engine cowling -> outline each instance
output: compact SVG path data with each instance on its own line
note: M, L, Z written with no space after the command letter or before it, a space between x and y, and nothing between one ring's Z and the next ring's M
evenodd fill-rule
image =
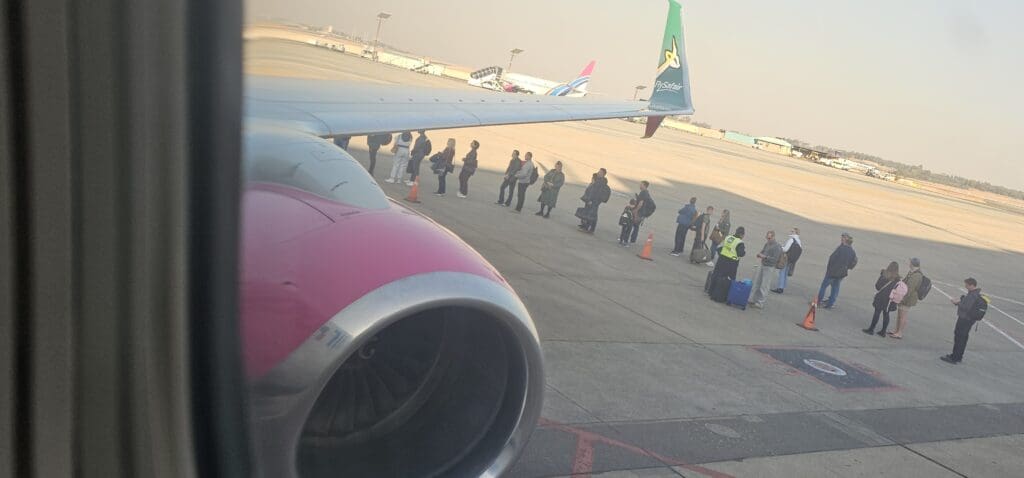
M258 460L264 476L499 476L514 463L540 416L543 386L543 369L538 337L529 314L513 290L489 263L451 232L424 217L389 201L359 164L328 141L272 130L255 130L246 140L247 187L243 203L242 320L246 363L252 386L252 408Z

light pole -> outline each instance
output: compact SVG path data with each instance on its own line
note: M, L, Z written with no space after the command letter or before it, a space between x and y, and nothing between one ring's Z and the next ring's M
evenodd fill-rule
M636 87L635 85L635 90L633 100L637 100L639 92L642 90L646 89L646 85L637 85Z
M506 72L508 72L511 70L511 66L514 59L516 55L517 55L524 52L524 50L517 48L513 48L515 49L510 50L511 55L510 58Z
M378 20L378 24L375 36L374 42L374 46L372 55L374 61L378 61L378 50L380 33L382 26L383 21L391 17L391 14L384 12L380 12L377 16Z

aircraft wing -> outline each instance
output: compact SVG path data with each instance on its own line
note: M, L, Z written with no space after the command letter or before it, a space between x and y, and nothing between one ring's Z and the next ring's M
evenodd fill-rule
M688 115L693 113L688 73L683 46L680 5L674 0L669 0L669 10L657 75L650 102L594 100L588 98L532 97L489 92L398 86L369 85L364 83L251 76L246 78L245 113L247 122L270 125L306 132L320 137L349 136L429 129L636 117L654 117L648 121L646 137L651 135L665 115Z

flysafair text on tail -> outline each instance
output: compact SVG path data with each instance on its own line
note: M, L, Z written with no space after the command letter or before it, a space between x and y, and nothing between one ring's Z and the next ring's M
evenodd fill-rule
M668 114L677 115L688 115L693 113L689 73L686 59L681 17L681 6L676 0L669 0L669 11L658 61L655 81L649 101L649 109L655 111L664 111ZM648 118L646 137L651 137L665 116L652 116Z

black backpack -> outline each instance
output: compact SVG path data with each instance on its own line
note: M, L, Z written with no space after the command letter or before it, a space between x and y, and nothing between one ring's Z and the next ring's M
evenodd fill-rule
M987 312L989 304L990 299L985 295L981 295L980 298L975 305L972 311L969 312L971 319L975 321L979 321L983 319Z
M928 294L932 288L932 284L931 280L922 274L922 279L917 289L918 300L923 300Z
M530 174L529 183L531 185L532 185L538 180L539 176L538 168L535 165Z
M654 213L656 209L656 205L653 199L649 197L647 201L645 201L643 207L641 208L640 215L643 217L650 217Z

